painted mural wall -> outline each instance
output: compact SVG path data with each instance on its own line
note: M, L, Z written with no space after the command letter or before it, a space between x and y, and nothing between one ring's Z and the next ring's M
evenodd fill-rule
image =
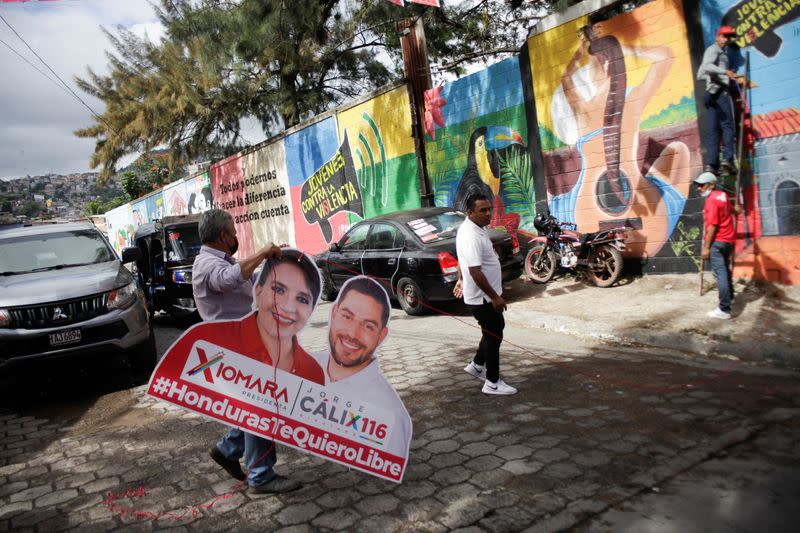
M680 0L655 0L627 13L594 23L586 15L531 37L528 42L531 75L543 158L549 211L561 221L576 223L579 231L590 232L621 226L629 227L628 257L642 257L645 271L689 271L697 268L696 245L700 230L699 201L689 201L692 181L701 168L692 68L682 7Z
M740 162L743 169L742 186L745 216L740 218L737 229L738 237L735 275L793 284L800 284L800 93L797 89L797 75L800 69L800 2L795 0L785 1L756 0L744 1L712 0L699 3L705 45L710 46L719 25L731 25L736 32L735 46L729 46L729 55L738 73L743 74L744 57L749 51L750 75L754 86L748 94L756 136L752 153ZM725 186L732 191L736 187L729 179Z
M208 172L200 175L173 182L163 188L133 202L125 204L105 213L109 240L117 253L121 254L123 248L133 246L136 229L143 224L166 216L198 213L211 208L213 203L211 192L211 183Z
M531 35L523 53L426 93L426 160L436 205L463 209L467 195L478 190L493 199L493 227L532 234L537 204L585 233L618 226L629 227L629 258L641 258L644 272L696 272L702 223L702 201L690 183L702 171L701 140L702 98L692 65L722 23L734 25L740 50L732 51L732 65L741 71L743 52L750 50L754 123L759 135L751 158L742 161L745 214L740 217L737 274L800 284L800 94L794 87L800 63L798 1L652 0L629 12L610 17L588 14ZM107 214L111 239L118 251L130 244L137 225L159 216L199 212L214 206L229 210L236 221L241 257L270 242L285 243L316 254L338 241L355 222L380 214L421 206L408 88L400 86L328 114L277 139L214 163L207 174L183 180Z
M536 232L533 228L535 192L529 156L524 141L527 137L527 126L518 56L490 66L486 69L429 91L427 98L427 112L436 119L429 121L425 144L428 172L434 193L435 205L451 207L466 211L465 201L473 192L481 192L491 199L494 207L491 226L513 232L517 230Z

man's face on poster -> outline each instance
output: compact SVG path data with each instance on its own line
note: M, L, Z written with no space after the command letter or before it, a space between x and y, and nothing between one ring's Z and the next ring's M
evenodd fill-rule
M336 363L344 367L356 367L371 360L375 351L389 331L382 323L382 304L372 297L351 289L343 299L335 305L332 312L329 333L329 340L331 355Z
M279 263L267 275L263 285L257 285L255 291L258 313L257 321L260 331L272 337L290 339L298 333L306 324L313 310L314 304L313 296L303 272L299 266L288 263Z

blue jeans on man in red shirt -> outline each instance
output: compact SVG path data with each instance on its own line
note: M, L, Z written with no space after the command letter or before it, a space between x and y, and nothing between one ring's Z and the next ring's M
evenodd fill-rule
M734 245L731 243L716 241L711 244L709 252L711 267L716 279L719 297L719 309L724 312L730 313L731 309L732 289L732 276L730 266L730 261L732 254Z

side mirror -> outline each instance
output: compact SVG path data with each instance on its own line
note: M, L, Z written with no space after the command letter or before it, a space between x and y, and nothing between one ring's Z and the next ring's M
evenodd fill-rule
M137 261L141 258L141 250L137 247L127 247L122 250L122 263L126 264Z
M337 243L333 243L330 247L330 251L333 252L339 252L340 250L339 244Z

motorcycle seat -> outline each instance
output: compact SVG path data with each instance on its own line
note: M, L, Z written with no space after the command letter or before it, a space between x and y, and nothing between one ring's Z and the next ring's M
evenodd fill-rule
M586 243L587 242L594 239L598 233L596 232L591 232L593 233L588 233L582 234L580 238L580 242L581 246L585 245Z

